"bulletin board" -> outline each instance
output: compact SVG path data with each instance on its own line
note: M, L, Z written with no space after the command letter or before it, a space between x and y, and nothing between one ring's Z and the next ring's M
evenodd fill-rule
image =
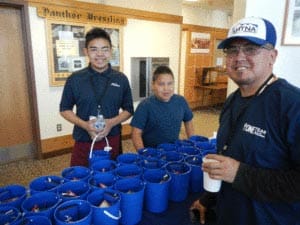
M63 86L67 78L75 71L85 68L88 64L88 58L84 55L85 41L85 34L91 29L97 27L101 28L107 31L110 35L112 43L112 57L110 61L113 68L119 71L122 70L122 45L121 47L122 39L122 29L118 26L95 26L91 24L86 24L56 21L47 20L48 53L50 64L49 62L50 80L50 86Z

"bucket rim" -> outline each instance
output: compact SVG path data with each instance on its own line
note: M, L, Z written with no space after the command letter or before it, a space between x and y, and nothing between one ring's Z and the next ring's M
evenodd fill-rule
M86 205L88 207L88 211L89 211L87 215L86 215L82 218L78 220L74 221L74 222L78 223L88 218L91 218L92 212L92 207L90 203L88 201L80 199L73 199L75 200L70 200L62 203L58 206L55 208L54 213L54 219L57 223L57 221L61 222L66 223L66 221L63 221L58 218L57 219L57 214L59 210L73 206Z

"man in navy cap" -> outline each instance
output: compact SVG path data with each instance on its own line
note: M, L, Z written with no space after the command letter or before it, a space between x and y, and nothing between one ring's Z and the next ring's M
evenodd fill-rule
M283 79L277 77L273 72L273 66L277 57L276 42L276 31L273 25L267 19L250 17L239 21L230 28L227 38L219 44L218 48L223 49L226 56L226 67L229 77L240 87L227 98L220 116L220 124L217 139L218 154L211 154L206 157L218 162L202 163L203 171L208 173L210 178L222 180L220 192L214 193L204 192L200 198L192 204L191 210L198 210L200 214L200 223L205 223L205 214L211 207L215 207L218 225L295 225L300 223L300 90Z

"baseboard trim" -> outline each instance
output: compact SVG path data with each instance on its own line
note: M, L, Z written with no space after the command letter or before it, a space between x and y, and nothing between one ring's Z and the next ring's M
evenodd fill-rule
M0 164L4 164L12 162L21 160L26 159L34 158L35 155L34 152L33 144L31 143L26 143L18 145L6 147L0 147Z
M66 149L61 149L50 152L44 153L42 154L42 158L44 159L53 157L58 156L65 154L68 154L72 152L72 148L68 148Z
M41 154L43 158L45 157L49 157L54 156L57 154L63 154L71 151L72 148L74 144L74 141L72 135L66 135L62 136L46 139L41 140L41 150L42 150ZM129 124L126 124L122 125L122 140L126 140L130 138L131 138L131 127Z

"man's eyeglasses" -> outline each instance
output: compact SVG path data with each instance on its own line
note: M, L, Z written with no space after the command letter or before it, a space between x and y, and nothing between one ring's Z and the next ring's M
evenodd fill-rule
M90 47L87 49L91 52L90 53L94 54L98 53L102 53L105 54L110 52L110 47L104 47L100 48L96 47Z
M253 56L257 54L258 54L260 49L265 49L269 50L273 49L273 46L268 44L267 45L257 46L259 45L246 44L248 45L233 46L229 46L223 49L223 53L224 52L226 56L230 57L234 57L238 56L239 52L241 51L247 56Z

